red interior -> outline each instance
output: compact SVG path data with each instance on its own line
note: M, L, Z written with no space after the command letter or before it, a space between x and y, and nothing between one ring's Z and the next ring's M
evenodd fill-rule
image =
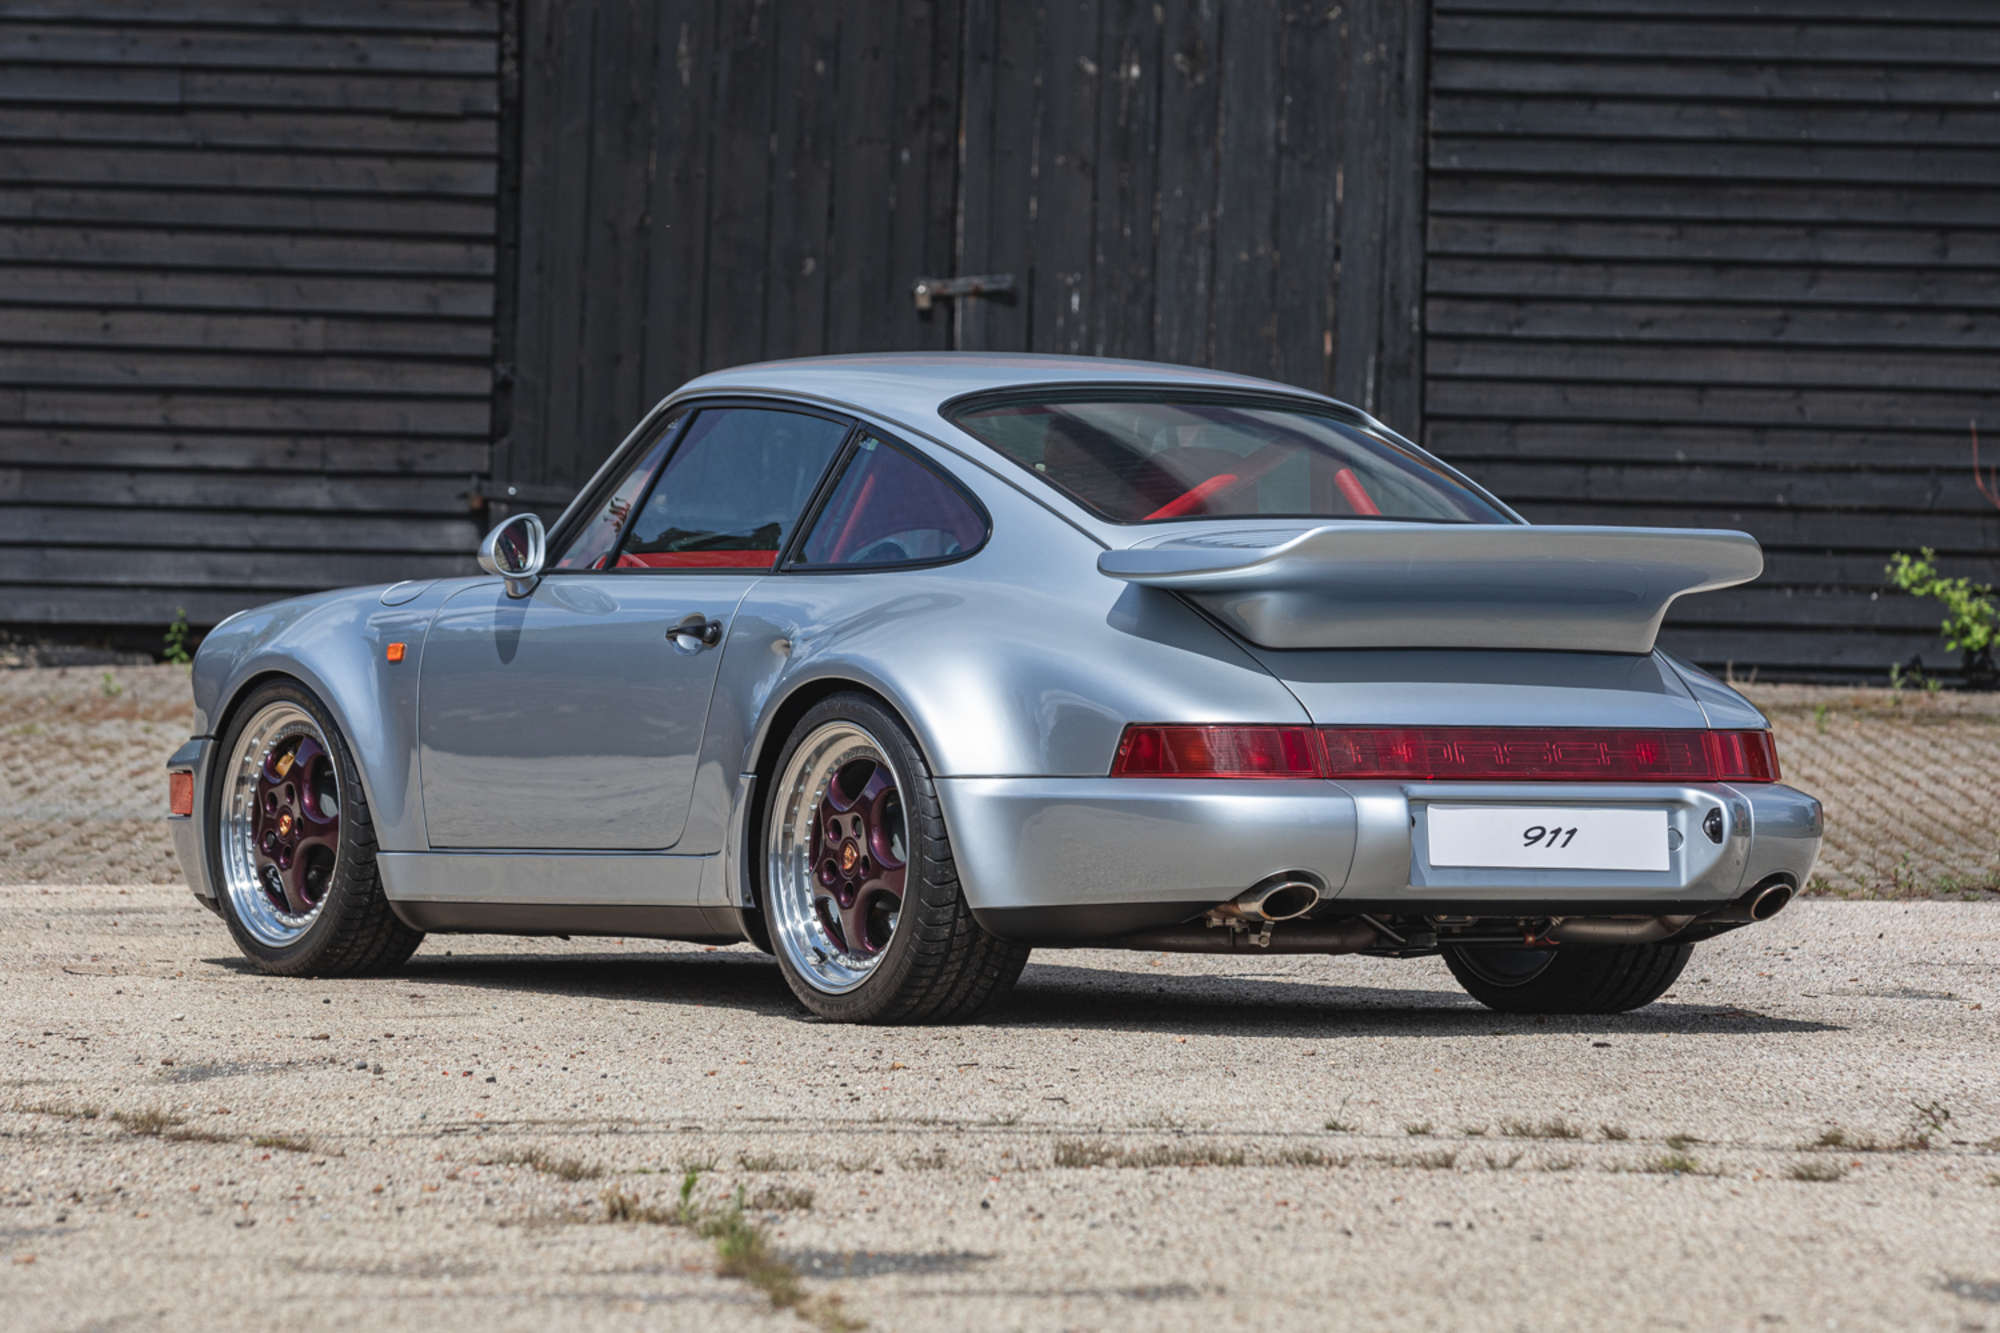
M683 569L768 569L774 565L778 554L776 550L692 550L688 551L640 553L628 552L620 554L614 565L619 568Z

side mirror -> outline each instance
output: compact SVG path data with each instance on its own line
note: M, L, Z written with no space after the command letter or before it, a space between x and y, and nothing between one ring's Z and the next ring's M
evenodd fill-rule
M478 562L483 569L506 580L507 595L516 598L528 597L538 583L546 557L546 536L542 523L535 514L518 514L499 524L486 535L478 551Z

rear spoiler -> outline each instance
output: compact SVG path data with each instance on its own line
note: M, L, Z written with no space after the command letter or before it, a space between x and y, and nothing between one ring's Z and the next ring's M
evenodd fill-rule
M1269 648L1428 648L1569 650L1638 653L1651 651L1665 612L1676 597L1746 583L1762 573L1762 551L1753 537L1737 531L1612 527L1346 522L1307 527L1206 530L1101 553L1097 568L1110 577L1186 595L1251 642Z

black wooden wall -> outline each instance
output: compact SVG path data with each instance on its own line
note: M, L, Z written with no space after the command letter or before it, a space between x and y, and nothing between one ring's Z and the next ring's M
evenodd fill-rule
M1931 610L1882 589L1889 551L1936 545L1952 570L2000 580L2000 519L1970 485L1970 423L2000 436L2000 11L1985 0L1258 0L348 0L0 0L0 622L163 624L182 605L195 625L294 590L463 569L478 526L468 491L553 510L654 399L707 367L824 350L963 347L1131 355L1227 366L1334 392L1423 437L1541 520L1740 525L1764 540L1771 572L1760 586L1689 601L1668 641L1702 661L1794 674L1875 674L1918 651L1943 662ZM914 308L916 277L1006 272L1012 295Z
M487 469L490 429L498 80L497 11L491 0L183 0L0 0L0 621L166 624L181 606L195 625L298 590L464 569L476 532L462 494Z
M1768 574L1752 587L1692 599L1671 619L1667 642L1700 660L1795 675L1877 673L1919 651L1932 669L1947 663L1933 607L1883 589L1886 554L1935 545L1951 571L2000 582L2000 515L1975 492L1970 471L1972 422L2000 455L2000 7L1981 0L1757 0L1436 0L1432 31L1425 419L1429 445L1485 480L1536 520L1734 526L1757 534L1767 550Z
M755 359L833 351L948 347L1125 355L1226 366L1333 390L1394 420L1413 422L1421 402L1423 5L1194 0L872 0L569 2L522 0L519 308L510 326L495 476L551 498L584 478L650 403L701 370ZM915 310L910 291L918 276L1013 274L1014 294Z

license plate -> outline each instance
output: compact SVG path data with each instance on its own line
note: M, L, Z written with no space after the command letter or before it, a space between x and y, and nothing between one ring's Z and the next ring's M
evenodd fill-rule
M1668 871L1668 814L1661 810L1560 807L1432 806L1428 807L1428 859L1431 866L1450 867L1648 871Z

